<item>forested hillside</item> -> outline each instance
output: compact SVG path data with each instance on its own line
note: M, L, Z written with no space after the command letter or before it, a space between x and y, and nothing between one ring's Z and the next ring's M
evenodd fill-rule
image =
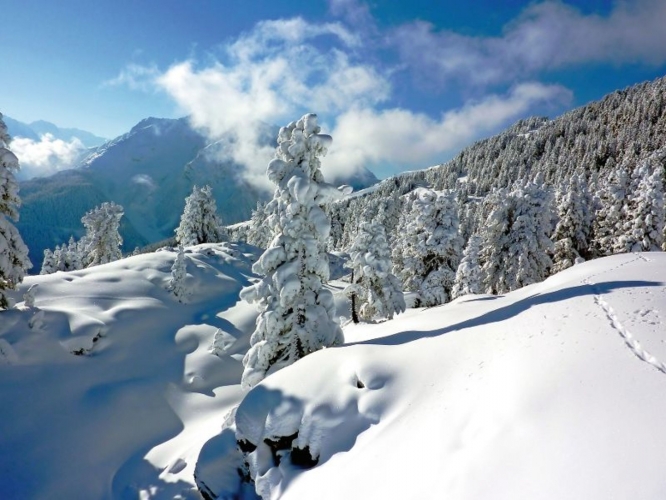
M630 251L660 249L663 243L664 210L663 205L664 166L666 162L666 79L662 78L610 94L602 100L574 110L554 120L538 117L522 120L497 136L475 143L447 163L423 170L404 173L329 206L332 225L329 246L330 250L347 250L353 242L361 222L373 220L384 225L393 249L394 264L399 268L410 253L421 252L422 258L434 262L428 270L441 273L442 264L447 260L446 296L450 295L454 284L450 276L456 270L470 237L475 234L480 238L480 264L483 269L481 290L499 294L538 281L581 260ZM460 242L449 239L452 248L429 250L423 230L415 226L414 220L425 219L415 207L435 198L425 188L442 193L453 202L431 211L433 216L443 209L453 219L436 231L456 232ZM269 239L264 223L272 214L260 205L247 226L237 228L236 235L264 247ZM409 249L409 240L422 239L423 249ZM402 280L406 290L413 291L407 281Z

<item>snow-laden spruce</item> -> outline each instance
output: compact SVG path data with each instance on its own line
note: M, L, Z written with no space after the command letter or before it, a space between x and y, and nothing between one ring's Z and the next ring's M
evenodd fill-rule
M482 293L482 285L483 275L479 260L481 240L477 234L473 234L469 239L466 247L463 253L463 257L458 267L455 278L455 283L451 293L452 299L465 295Z
M347 289L347 293L352 299L352 317L356 323L359 317L367 321L377 318L385 318L392 319L394 314L398 314L405 311L405 303L400 282L391 271L392 266L390 250L383 225L376 222L362 222L359 227L357 235L352 245L349 249L350 259L348 265L352 270L352 282Z
M183 246L179 245L176 258L171 269L171 276L167 288L178 298L179 302L185 302L187 298L187 289L185 286L185 280L187 275L185 258Z
M553 245L549 237L552 231L553 208L551 195L538 180L534 182L516 183L511 190L499 189L487 197L486 202L492 208L481 232L482 244L481 259L483 263L484 279L484 288L487 293L501 294L544 280L548 275L552 262L548 254L552 252Z
M324 182L319 157L324 155L332 140L330 136L321 134L316 114L306 114L299 120L279 129L275 157L268 165L267 176L277 186L273 198L266 208L271 215L266 223L272 228L273 238L270 245L253 267L253 271L264 276L260 282L243 290L240 295L245 301L258 303L260 312L251 341L251 347L244 359L243 387L252 387L264 378L269 370L276 370L289 365L310 353L328 346L339 345L344 337L337 321L333 294L323 286L329 280L329 267L326 249L331 223L321 207L328 201L342 197L349 189L339 190Z
M85 246L85 263L86 267L90 267L111 262L120 259L122 256L121 250L122 238L119 233L120 220L124 214L123 207L112 202L104 202L99 206L88 212L84 216L81 220L86 230L86 235L84 236Z
M614 248L616 252L660 251L663 244L664 218L664 168L656 155L638 164L633 172L630 193L624 209L624 219L622 235L617 240ZM659 156L664 157L666 152L660 152Z
M176 235L176 240L180 245L189 246L205 243L209 243L220 242L224 236L220 220L217 214L216 202L212 192L212 188L207 185L201 188L195 185L190 196L185 199L185 207L178 227L175 231Z
M18 222L20 201L18 193L18 184L15 179L14 174L20 169L18 159L8 148L10 139L0 112L0 310L11 306L5 291L13 289L23 280L26 270L33 267L28 257L28 249L24 243L18 231L11 221Z
M249 244L262 248L267 248L272 238L271 228L267 222L270 215L267 211L267 203L258 202L256 208L253 212L248 226L246 239Z
M593 227L593 245L595 256L603 256L612 255L617 249L617 242L623 231L623 210L626 202L630 180L627 168L624 164L611 172L607 179L600 180L598 198L599 208L596 212Z
M424 188L417 188L411 196L411 208L404 211L397 232L397 241L393 250L394 272L401 281L405 290L418 292L417 306L432 306L445 303L450 300L450 294L454 283L456 271L460 260L462 242L458 233L459 223L453 192L439 192Z
M557 203L558 221L551 239L554 243L554 251L552 272L556 273L574 265L576 261L583 257L587 258L592 221L592 214L589 208L592 204L584 174L581 172L568 182L564 182L559 187L557 195Z

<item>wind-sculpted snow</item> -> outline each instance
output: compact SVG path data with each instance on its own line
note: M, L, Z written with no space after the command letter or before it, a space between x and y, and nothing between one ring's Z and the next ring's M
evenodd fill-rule
M188 293L187 305L180 302L168 289L177 252L173 249L133 257L85 270L28 278L15 294L17 309L0 312L0 450L0 499L82 499L199 498L194 488L193 470L201 445L219 432L220 416L240 401L241 358L247 348L256 313L237 298L241 288L249 283L254 249L248 246L207 244L183 249L185 273L181 285ZM33 285L34 301L21 302L22 295Z
M576 265L542 282L505 295L466 295L440 307L408 310L392 321L345 325L346 345L320 350L271 375L245 395L241 390L242 359L257 317L254 307L238 300L238 292L252 280L250 247L213 243L184 249L188 303L182 303L167 289L177 251L169 249L79 271L27 278L12 295L18 307L0 314L0 498L205 499L222 498L263 499L452 499L457 500L574 499L663 500L665 491L666 431L664 426L666 378L666 255L658 252L619 255Z
M263 499L401 498L486 500L534 498L556 500L573 498L663 499L665 491L666 430L664 426L666 378L661 367L666 359L666 254L625 254L577 265L549 279L503 296L467 295L443 306L409 311L390 322L345 326L345 346L320 351L268 377L247 395L221 435L228 446L217 469L208 455L199 462L202 484L216 481L221 498L232 498L232 493L243 489L242 499L257 498L248 491L252 483ZM221 474L231 478L229 466L240 471L232 482L220 483Z

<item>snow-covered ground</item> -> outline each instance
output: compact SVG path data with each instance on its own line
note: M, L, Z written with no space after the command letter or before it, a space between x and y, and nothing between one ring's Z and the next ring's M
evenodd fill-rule
M251 278L249 246L203 245L187 249L190 301L182 305L165 289L176 252L165 251L138 256L88 270L28 278L16 295L18 308L0 314L0 499L99 498L200 498L193 488L193 473L216 493L237 485L240 460L232 430L235 420L238 436L257 448L247 458L264 498L305 499L632 499L666 499L666 364L666 253L620 255L579 265L545 281L503 296L467 296L443 307L410 310L389 322L345 326L346 346L320 351L267 378L247 395L234 416L228 412L243 399L238 383L256 312L254 307L238 301L238 292ZM318 465L310 469L291 464L292 448L318 458ZM37 282L35 309L24 308L20 296Z
M193 469L202 445L221 430L222 416L240 401L241 360L250 343L245 333L254 329L255 308L238 300L238 293L252 275L250 248L234 245L199 245L185 250L188 276L186 284L191 291L188 303L182 304L166 289L176 251L164 251L132 257L86 270L27 278L15 296L18 302L28 286L37 283L35 309L25 309L20 301L14 310L0 312L0 499L40 499L167 498L180 494L200 498L193 490ZM219 357L209 352L217 333ZM87 354L73 355L83 349Z

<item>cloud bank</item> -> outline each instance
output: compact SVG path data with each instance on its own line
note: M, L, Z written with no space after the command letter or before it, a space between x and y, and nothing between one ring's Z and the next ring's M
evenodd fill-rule
M267 125L284 125L307 112L316 112L325 131L333 135L333 146L323 164L325 176L346 176L365 166L380 172L380 176L439 163L473 141L501 129L517 119L549 106L559 110L571 104L572 93L564 87L537 82L544 72L585 63L654 64L666 62L666 31L662 25L666 15L666 3L662 0L640 0L616 3L607 16L587 15L562 2L548 1L531 4L496 37L470 37L451 31L438 31L424 22L409 23L381 33L367 5L357 0L329 0L329 12L338 18L335 22L313 23L299 17L259 22L254 28L223 46L216 54L208 54L204 64L192 59L176 63L162 72L153 66L128 65L112 83L165 92L191 120L193 125L213 140L222 140L224 154L243 167L242 175L257 185L269 188L264 171L273 151L264 135ZM439 92L453 86L459 103L457 107L443 112L418 112L399 106L395 88L396 76L407 74L437 83ZM402 64L392 68L376 53L392 49ZM465 95L474 97L459 101Z
M394 30L392 39L404 62L420 70L439 83L463 82L481 86L514 81L519 78L532 77L538 73L588 63L659 65L666 61L666 3L662 0L615 1L614 9L606 16L582 14L578 9L559 1L549 1L533 4L526 8L520 16L505 26L500 37L481 37L465 36L452 31L436 31L431 24L419 21L401 26Z
M79 139L75 138L68 142L56 138L51 134L44 134L39 141L21 137L15 137L10 144L10 148L19 159L21 169L17 177L23 180L38 177L49 176L61 170L72 168L86 149Z

